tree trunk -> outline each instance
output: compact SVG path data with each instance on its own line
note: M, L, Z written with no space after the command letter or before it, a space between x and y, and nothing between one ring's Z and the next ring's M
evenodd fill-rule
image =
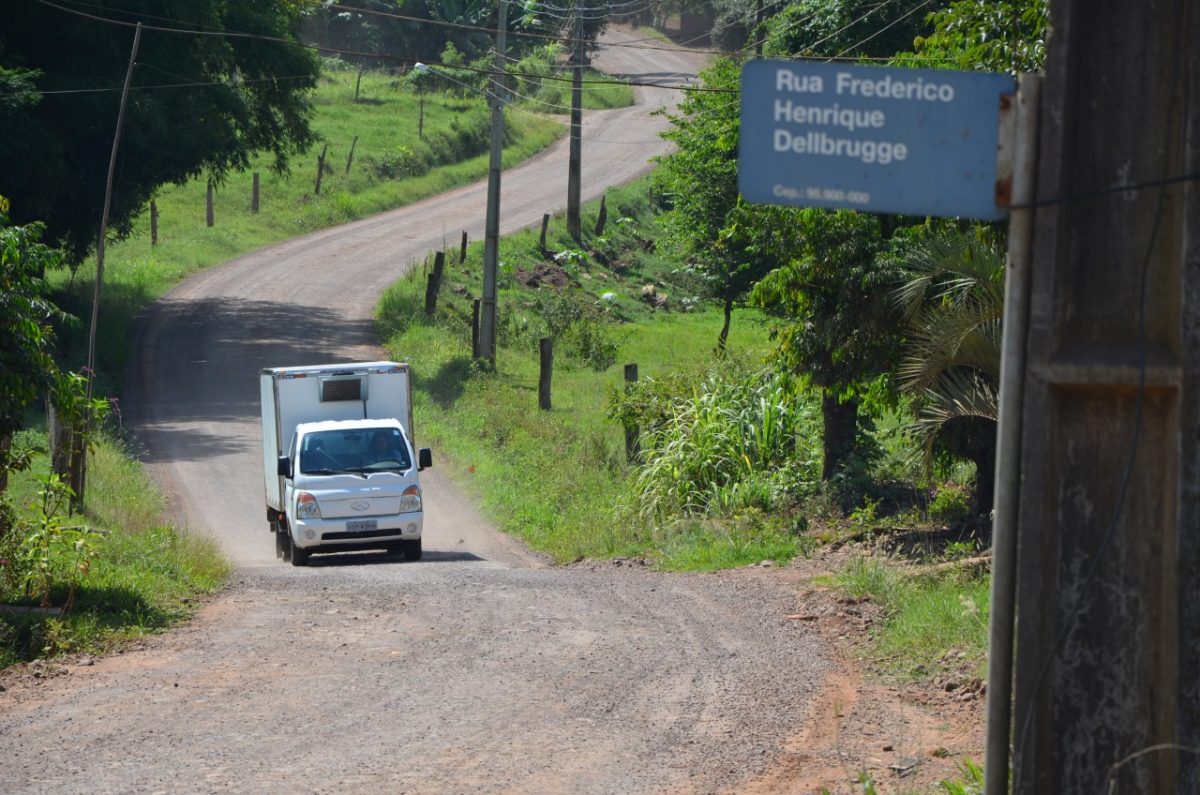
M733 297L726 297L724 304L724 319L722 328L719 335L717 350L718 354L722 355L726 352L728 335L730 330L733 305Z
M846 459L853 450L855 444L859 403L857 399L853 398L843 402L827 390L822 395L822 410L824 423L822 480L827 481L843 468Z
M994 443L989 448L971 457L976 468L975 500L974 511L980 515L987 515L993 510L995 498L995 471L996 451Z

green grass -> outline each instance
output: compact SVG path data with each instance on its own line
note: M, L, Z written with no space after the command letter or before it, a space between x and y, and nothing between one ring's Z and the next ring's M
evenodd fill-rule
M461 99L441 94L425 95L424 139L418 136L420 98L395 78L379 73L364 73L358 102L354 102L355 71L337 71L324 74L314 98L314 128L329 145L320 196L314 194L316 163L321 147L293 160L290 174L272 174L263 161L248 171L231 175L215 192L213 228L205 225L206 180L198 179L181 186L166 186L158 193L159 243L152 247L148 210L138 219L130 239L108 246L98 347L102 373L119 374L130 357L131 323L138 312L189 274L276 242L404 205L486 177L490 118L482 97ZM566 132L561 122L527 113L507 112L504 164L508 168L549 146ZM96 261L89 259L74 276L64 271L48 274L60 306L84 318L89 317ZM253 171L260 172L260 213L250 213ZM81 356L86 323L69 338L74 355ZM120 388L114 376L101 383L107 394ZM355 135L354 160L349 174L344 172Z
M138 463L116 442L106 438L98 446L89 468L89 495L87 515L73 519L71 523L83 522L100 531L95 541L95 556L88 571L81 579L73 610L64 616L0 613L0 669L21 661L67 653L106 651L122 641L166 629L190 615L198 596L218 589L230 568L213 540L182 534L162 523L165 501ZM39 485L33 473L48 471L44 433L26 432L21 440L41 447L30 471L15 474L9 496L22 514L31 520L36 514L35 495ZM37 605L11 576L0 577L0 602L21 605ZM62 605L67 591L61 584L50 590L50 605ZM11 536L3 545L10 576L16 555Z
M528 232L505 238L501 244L500 341L495 372L484 372L470 360L470 294L479 294L479 254L473 249L464 265L448 264L435 321L423 319L424 278L419 267L384 294L378 309L379 327L393 357L414 364L414 423L421 444L436 447L440 461L480 499L486 512L499 526L562 562L587 557L650 555L666 568L708 569L794 556L796 539L751 523L652 527L631 513L623 427L606 416L610 392L623 388L623 363L637 363L641 379L710 366L722 319L718 310L677 311L687 290L665 285L675 311L655 311L639 298L644 284L664 284L672 265L653 253L634 260L629 253L654 234L645 181L608 194L609 227L604 238L587 235L582 259L559 258L570 285L562 290L524 288L519 279L547 261L538 251L537 233ZM599 371L569 353L560 339L553 377L553 410L537 410L537 339L548 332L539 303L562 291L596 310L595 325L615 347L615 356ZM730 336L730 357L760 363L769 346L765 325L756 311L737 311ZM553 252L577 250L556 218L546 247ZM597 208L584 208L584 228L593 230ZM610 304L600 299L606 292L617 296Z
M970 668L975 676L982 677L986 667L988 609L990 594L990 577L957 572L917 575L903 571L895 562L879 557L861 557L853 559L833 576L833 583L853 598L868 598L880 605L886 614L884 620L876 630L870 654L881 669L902 680L926 679L948 670Z

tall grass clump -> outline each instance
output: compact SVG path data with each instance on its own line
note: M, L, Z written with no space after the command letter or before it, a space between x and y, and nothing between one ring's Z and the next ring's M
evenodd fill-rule
M642 516L657 520L675 517L730 515L745 508L774 509L794 497L799 483L812 480L816 474L813 455L807 453L816 432L815 405L789 374L767 371L732 377L713 373L684 397L672 399L656 409L662 414L646 426L641 437L644 463L635 477L633 489Z

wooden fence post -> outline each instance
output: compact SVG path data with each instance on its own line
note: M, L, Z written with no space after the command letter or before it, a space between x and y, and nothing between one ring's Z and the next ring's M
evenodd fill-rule
M443 275L445 259L445 253L439 250L435 255L433 270L427 278L427 283L425 301L425 313L427 317L431 318L435 315L439 289Z
M214 213L214 205L213 184L208 182L206 192L206 226L213 227L215 222Z
M359 136L355 135L352 142L352 145L349 152L345 168L345 173L347 176L350 172L354 157L357 141Z
M539 339L540 363L540 369L538 393L539 409L547 411L551 410L551 383L553 364L553 338L549 337Z
M150 206L151 242L152 246L157 244L158 240L158 226L159 214L156 201L151 199Z
M317 172L314 193L316 195L320 195L320 192L324 168L328 146L328 144L326 143L318 160Z
M481 358L479 348L479 333L481 304L481 300L477 298L473 300L472 319L472 352L473 358Z
M260 176L259 172L253 172L252 177L252 185L251 210L252 214L258 214L260 207Z
M636 463L640 458L639 429L636 425L630 424L625 426L625 443L627 462ZM627 384L637 383L638 379L638 365L634 363L624 365L624 379Z
M459 264L464 264L467 254L468 238L468 234L466 230L463 230L461 240Z
M597 237L603 235L607 221L606 195L602 195L597 221L595 226L594 233Z
M545 255L547 253L546 244L546 240L548 225L550 218L550 214L544 214L543 217L541 227L540 240L539 244L541 252Z

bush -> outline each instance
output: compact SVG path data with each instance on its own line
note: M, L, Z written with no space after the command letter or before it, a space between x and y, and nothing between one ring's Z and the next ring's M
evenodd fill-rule
M968 487L952 482L947 482L938 487L929 505L928 510L930 520L944 523L951 526L963 523L972 516L972 497Z
M622 406L620 397L610 411L611 417L631 419L649 409L662 414L642 430L642 449L645 462L635 476L634 491L642 514L661 520L676 516L728 515L745 508L773 509L789 502L798 483L816 476L813 456L800 452L816 434L812 401L798 390L792 377L768 371L730 379L712 376L690 394L662 403L662 395L653 395L648 403L637 408L638 387L629 390L630 406Z

